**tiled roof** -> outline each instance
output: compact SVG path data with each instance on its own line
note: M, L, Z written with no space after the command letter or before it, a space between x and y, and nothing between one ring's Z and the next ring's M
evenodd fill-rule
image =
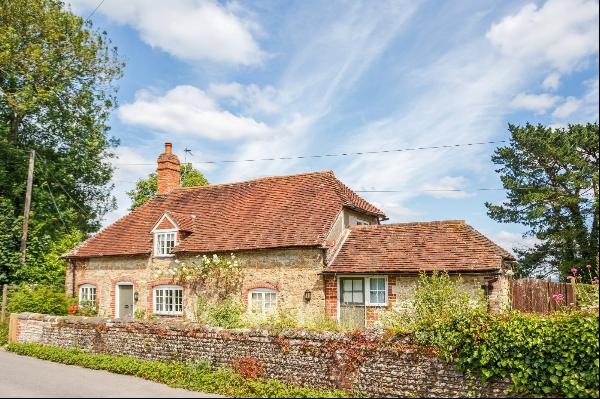
M263 178L244 182L177 189L165 195L156 197L101 231L70 252L64 257L95 257L99 256L149 254L152 248L151 230L166 211L182 229L192 233L184 238L175 249L176 252L212 252L284 247L324 246L326 237L337 216L344 206L350 207L383 217L383 212L359 197L339 181L331 171Z
M356 273L413 272L439 270L456 271L488 271L500 269L503 259L515 260L513 256L463 221L441 221L439 222L428 222L361 226L354 226L332 262L325 270L326 273Z

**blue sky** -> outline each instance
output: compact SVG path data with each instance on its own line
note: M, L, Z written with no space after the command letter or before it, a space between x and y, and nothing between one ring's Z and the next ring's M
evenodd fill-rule
M129 203L125 192L153 169L164 142L170 141L182 159L184 147L193 150L189 158L214 184L259 177L330 169L354 190L393 190L397 193L360 193L388 213L391 222L462 218L505 247L532 244L532 239L521 239L522 226L499 224L487 218L484 201L499 202L504 199L502 191L480 191L476 189L502 187L490 159L495 146L489 145L358 156L245 163L201 164L207 160L232 160L377 150L507 140L507 124L530 122L557 126L598 120L598 0L501 1L384 1L220 2L193 0L152 1L148 0L105 0L91 18L96 26L107 31L128 63L119 85L119 107L111 118L112 134L121 139L114 180L119 209L106 217L105 225L126 213ZM72 10L85 17L99 4L99 0L73 0Z

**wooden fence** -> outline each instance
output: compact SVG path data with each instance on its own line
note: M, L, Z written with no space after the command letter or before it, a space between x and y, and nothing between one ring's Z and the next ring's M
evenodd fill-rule
M511 294L512 308L520 310L524 312L546 314L557 310L562 307L576 304L576 298L574 286L568 283L557 283L544 280L534 279L518 279L512 280L511 287ZM556 294L561 294L563 299L557 302L553 297Z

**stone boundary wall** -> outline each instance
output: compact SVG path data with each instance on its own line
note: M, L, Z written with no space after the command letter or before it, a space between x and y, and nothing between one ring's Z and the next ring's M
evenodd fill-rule
M370 396L431 397L506 397L510 384L506 381L482 384L478 379L466 376L428 350L411 343L408 337L387 338L381 331L370 331L363 333L312 332L300 330L285 330L278 332L244 329L230 330L203 326L195 323L156 321L128 321L102 318L51 316L29 313L11 314L9 338L12 342L32 342L68 348L76 347L91 353L122 354L145 359L191 361L206 358L216 367L229 367L241 357L254 357L264 370L265 376L294 384L319 388L337 387Z

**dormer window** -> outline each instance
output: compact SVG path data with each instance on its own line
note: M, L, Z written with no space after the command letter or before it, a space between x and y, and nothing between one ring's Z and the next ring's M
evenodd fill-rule
M173 219L168 213L164 213L152 229L154 245L153 243L154 251L154 256L159 257L166 257L173 256L172 251L174 247L178 244L178 233L180 230L178 226Z
M156 231L154 239L155 243L155 256L172 256L171 251L176 245L177 231L166 232Z

